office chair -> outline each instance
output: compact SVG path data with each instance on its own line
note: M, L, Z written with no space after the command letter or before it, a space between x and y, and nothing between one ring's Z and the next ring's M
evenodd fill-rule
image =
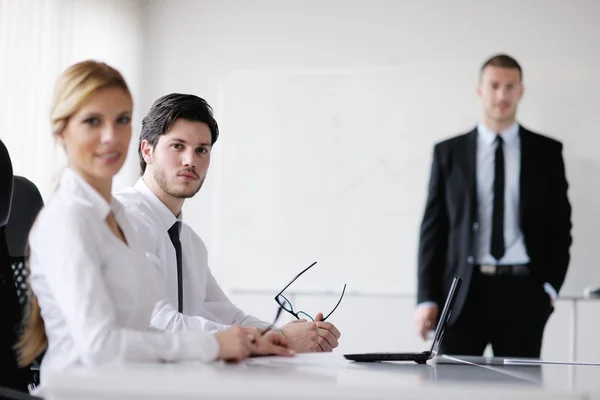
M19 301L23 310L27 303L27 288L25 262L26 254L26 247L30 230L37 215L44 205L42 197L36 185L24 177L18 176L14 176L13 185L13 192L10 215L6 227L6 237L7 245L13 271L16 288Z
M17 340L22 314L22 310L18 298L6 240L6 226L10 215L13 189L13 173L11 159L5 146L0 139L0 372L0 387L8 388L27 393L29 380L29 368L19 368L17 363L16 354L13 348Z
M27 243L30 230L37 215L43 206L43 199L38 189L34 183L23 177L19 176L14 176L13 185L13 192L10 215L5 229L7 246L15 284L17 296L21 307L22 316L26 315L26 306L28 301L27 272L25 264ZM30 384L36 387L39 383L40 364L44 353L41 353L38 357L32 364L30 370Z
M3 188L0 192L0 227L6 226L10 213L13 188L13 174L12 163L7 149L0 139L0 188Z
M23 400L45 400L41 397L35 396L17 390L6 388L0 387L0 399Z

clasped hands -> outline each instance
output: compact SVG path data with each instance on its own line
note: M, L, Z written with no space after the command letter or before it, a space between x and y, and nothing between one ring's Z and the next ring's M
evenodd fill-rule
M332 323L323 321L323 313L318 313L314 321L299 320L293 321L283 326L280 333L275 331L270 331L263 334L257 328L251 327L236 326L215 334L219 344L219 352L218 359L231 362L238 362L250 356L275 355L284 356L292 356L297 353L318 352L330 352L339 345L338 341L341 335L339 331Z

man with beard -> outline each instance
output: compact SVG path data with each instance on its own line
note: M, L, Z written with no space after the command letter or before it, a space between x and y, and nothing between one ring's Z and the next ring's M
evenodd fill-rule
M418 269L418 304L415 317L419 333L425 339L427 331L433 329L454 275L462 276L464 286L458 297L440 350L445 353L464 355L481 355L490 343L495 356L540 357L544 329L565 278L570 258L571 234L571 208L567 194L568 187L560 142L530 131L517 122L517 106L523 95L522 70L516 59L501 53L486 61L481 68L477 92L482 104L482 120L472 131L441 142L435 146L427 201L421 227Z
M219 331L233 325L253 326L260 330L268 328L270 324L246 314L232 303L221 289L210 271L206 246L199 236L186 224L182 222L182 209L185 199L193 197L202 187L210 163L211 151L219 135L219 130L211 108L205 100L194 95L173 93L156 100L143 120L138 150L142 175L135 185L115 195L124 205L128 215L136 227L146 246L146 254L160 274L168 297L180 313L202 317L213 322L205 326ZM288 323L278 331L286 337L297 352L329 351L338 346L339 331L332 323L322 321L323 316L320 312L313 323L301 320ZM165 329L169 328L165 322Z

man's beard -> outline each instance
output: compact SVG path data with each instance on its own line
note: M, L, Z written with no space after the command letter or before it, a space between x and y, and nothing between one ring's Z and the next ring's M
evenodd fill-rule
M201 188L204 182L204 178L199 178L199 186L195 189L189 188L186 190L176 190L169 187L168 182L163 171L159 169L154 169L153 173L154 179L157 183L161 190L170 196L175 198L182 199L192 198Z

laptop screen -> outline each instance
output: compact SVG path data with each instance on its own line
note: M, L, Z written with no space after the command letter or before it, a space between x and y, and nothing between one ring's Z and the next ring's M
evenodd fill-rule
M434 356L437 355L438 350L443 338L444 332L448 322L453 310L455 301L463 279L456 275L452 282L452 284L449 292L435 332L434 339L432 345L431 351Z

